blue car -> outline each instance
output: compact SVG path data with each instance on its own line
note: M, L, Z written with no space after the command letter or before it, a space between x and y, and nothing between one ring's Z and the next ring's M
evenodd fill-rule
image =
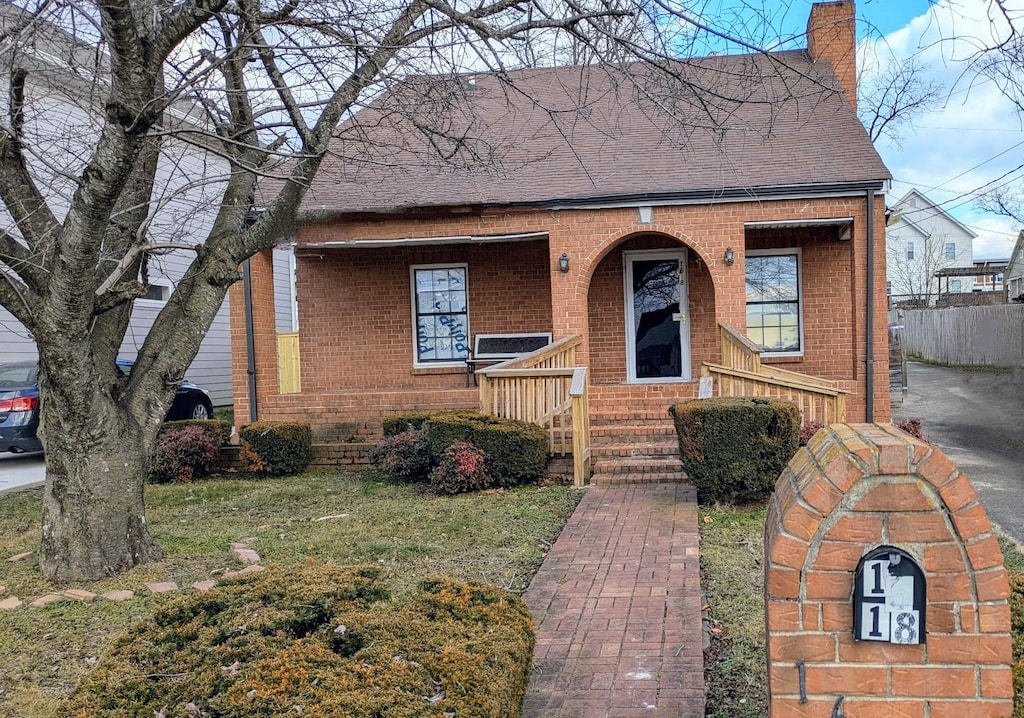
M0 364L0 452L33 452L43 450L38 435L40 398L38 383L38 365L34 360ZM189 381L183 381L177 390L170 410L165 420L208 419L213 417L212 403L206 391ZM118 367L126 374L130 372L133 362L126 360L117 360Z
M24 361L12 363L0 364L0 451L23 452L42 451L42 446L37 436L40 398L38 384L38 370L36 361Z

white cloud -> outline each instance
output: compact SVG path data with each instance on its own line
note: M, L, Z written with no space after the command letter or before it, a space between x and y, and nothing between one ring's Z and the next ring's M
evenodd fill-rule
M890 202L903 195L911 186L919 189L980 235L974 245L975 259L1008 257L1018 228L1009 220L979 211L974 202L979 190L1011 181L1024 189L1024 170L1016 169L1024 159L1022 117L992 80L972 73L967 62L980 50L1006 34L1005 24L999 16L990 17L989 2L941 0L904 27L882 38L869 38L861 42L862 69L870 72L873 65L914 56L929 66L927 75L944 86L947 98L941 108L916 119L913 127L905 130L901 147L882 139L877 148L894 176ZM1024 2L1009 2L1009 6L1024 26Z

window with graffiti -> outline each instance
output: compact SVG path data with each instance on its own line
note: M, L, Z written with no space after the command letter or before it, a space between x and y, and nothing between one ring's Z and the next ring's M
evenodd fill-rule
M466 265L442 266L432 266L412 267L413 277L416 332L416 361L420 363L461 361L468 358L470 347L467 302L467 269Z

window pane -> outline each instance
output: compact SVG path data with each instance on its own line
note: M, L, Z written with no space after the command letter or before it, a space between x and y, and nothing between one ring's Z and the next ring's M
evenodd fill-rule
M778 255L747 255L746 263L747 337L770 352L797 352L801 351L800 340L799 264L797 254L782 254Z
M748 302L777 301L798 301L798 265L796 255L766 255L748 257L746 261L746 290Z
M419 362L442 361L456 361L467 358L469 353L469 336L467 310L466 269L461 267L414 269L414 283L416 290L417 357Z

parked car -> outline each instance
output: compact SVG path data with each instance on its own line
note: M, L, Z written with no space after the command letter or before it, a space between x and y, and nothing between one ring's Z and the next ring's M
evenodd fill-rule
M40 451L42 447L37 435L39 419L39 408L38 369L35 360L0 364L0 451L22 452L33 451Z
M37 436L39 417L40 394L38 384L38 367L35 360L0 364L0 452L19 452L42 451L42 446ZM206 391L189 381L183 381L177 390L174 400L165 420L202 419L212 419L212 403ZM118 360L117 364L125 374L130 372L134 362L128 360Z

